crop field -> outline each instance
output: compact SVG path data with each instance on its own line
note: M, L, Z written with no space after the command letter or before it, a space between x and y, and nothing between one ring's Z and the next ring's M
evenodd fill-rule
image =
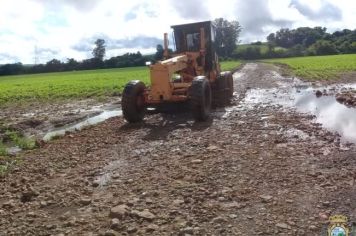
M263 60L266 62L285 64L289 66L292 70L292 73L297 76L312 80L316 80L333 79L338 78L341 73L346 72L356 71L356 54L349 54L345 55L319 56L306 57L288 58L277 59Z
M11 104L15 102L50 101L61 99L98 97L109 96L120 93L128 81L137 79L141 80L147 84L149 83L149 69L146 67L134 67L130 68L108 69L68 72L25 75L11 76L0 77L0 105ZM239 62L234 61L222 62L223 70L233 69L239 65Z

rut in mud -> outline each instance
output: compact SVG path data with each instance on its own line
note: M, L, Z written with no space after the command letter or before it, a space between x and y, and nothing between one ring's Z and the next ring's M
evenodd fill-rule
M340 137L315 123L312 115L300 113L296 109L251 98L251 89L270 90L279 89L283 92L283 85L296 86L294 79L280 76L277 68L270 65L250 63L244 66L235 76L235 98L230 107L215 110L210 120L202 123L194 123L189 113L149 115L142 124L127 124L118 116L98 125L50 142L40 149L23 153L23 162L1 179L0 202L0 235L131 235L186 235L320 235L325 228L327 217L337 212L356 220L355 177L355 145L342 143Z

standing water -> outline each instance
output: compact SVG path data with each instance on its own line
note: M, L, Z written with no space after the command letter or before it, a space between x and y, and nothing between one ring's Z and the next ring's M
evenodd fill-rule
M74 131L83 129L85 127L97 124L106 120L112 117L114 117L122 115L122 111L120 110L111 110L109 111L104 111L100 114L96 116L91 117L85 120L78 123L62 127L58 129L56 129L47 133L43 138L44 141L48 141L52 139L53 137L57 136L61 136L65 135L66 132L72 132Z
M322 126L330 131L339 133L342 140L350 142L356 143L356 108L351 108L337 102L335 96L325 96L317 97L313 88L307 86L291 87L285 86L285 87L273 89L255 89L249 90L245 98L245 102L254 104L256 103L281 105L286 108L293 108L302 113L308 113L314 115L316 118L316 122L320 123ZM355 89L356 84L355 84L347 86ZM331 89L328 87L322 87L324 88L319 88L320 90Z

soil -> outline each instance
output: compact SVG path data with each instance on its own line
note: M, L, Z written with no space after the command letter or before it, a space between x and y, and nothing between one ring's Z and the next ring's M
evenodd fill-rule
M280 84L276 75L278 69L271 65L248 63L235 76L235 99L229 107L216 109L207 122L195 123L189 113L165 114L153 114L146 117L143 123L129 125L120 117L110 119L100 124L49 142L39 149L21 153L22 162L0 179L0 235L320 235L326 232L328 217L335 214L344 214L351 221L356 220L355 176L356 171L355 146L342 144L338 135L329 132L313 121L313 116L279 106L248 102L244 100L247 91L252 88L279 88ZM293 86L293 79L285 78L283 82Z

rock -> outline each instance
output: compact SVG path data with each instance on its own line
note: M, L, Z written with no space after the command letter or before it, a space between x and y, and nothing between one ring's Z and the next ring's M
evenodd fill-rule
M269 202L273 197L269 195L262 195L258 196L262 199L262 202Z
M136 217L144 219L150 221L154 220L157 217L152 213L150 212L146 209L142 211L139 211L135 210L131 211L131 214Z
M315 93L316 97L321 97L322 96L322 92L319 90L318 89Z
M146 198L145 200L146 204L152 204L153 202L154 201L150 198Z
M131 199L127 201L127 205L129 206L133 206L134 205L140 201L140 199L136 197L132 198Z
M84 206L86 206L90 204L92 200L89 198L81 198L80 200L80 204Z
M8 201L4 203L3 202L2 208L9 208L7 209L14 208L15 207L15 203L14 200L10 200Z
M127 205L123 204L124 205L119 205L114 207L110 209L110 214L108 215L112 218L115 218L122 219L128 214L129 208Z
M219 198L218 196L218 201L222 202L227 200L226 199L226 198L221 196Z
M118 230L121 229L121 224L119 220L120 219L114 218L111 220L110 228L114 230Z
M40 201L40 205L42 208L47 206L48 205L46 201Z
M309 228L309 229L314 231L314 230L318 229L318 227L314 225L310 225Z
M137 232L137 228L134 226L130 226L129 228L128 226L127 232L131 234Z
M194 233L194 228L192 227L187 227L185 228L184 228L179 231L179 235L188 235L186 234L190 235L193 235Z
M155 224L149 224L146 229L146 232L150 232L157 231L159 228L159 226Z
M119 236L119 233L113 230L109 230L105 232L104 236Z
M221 224L227 221L226 220L226 219L222 217L218 216L220 217L217 217L213 218L211 222L214 224Z
M277 222L276 227L283 229L291 229L291 227L285 223L278 223Z
M319 217L323 220L328 220L328 216L324 213L319 213Z
M100 181L101 180L97 179L93 181L92 184L93 187L98 187L100 185Z
M244 207L245 205L246 204L241 204L235 201L231 202L222 203L221 206L224 208L233 208L240 209Z
M214 151L219 149L217 146L211 145L206 148L208 151Z
M237 215L235 214L231 214L228 216L232 219L238 218L237 217Z
M33 198L39 195L39 193L31 189L30 190L23 192L20 197L21 202L26 203L24 202L29 202L33 200Z
M27 213L27 216L30 217L35 217L38 215L36 213L31 211L32 212Z
M184 200L179 199L175 199L174 201L173 199L173 204L176 205L180 205L184 203Z
M199 164L203 162L201 159L195 159L190 162L193 164Z

